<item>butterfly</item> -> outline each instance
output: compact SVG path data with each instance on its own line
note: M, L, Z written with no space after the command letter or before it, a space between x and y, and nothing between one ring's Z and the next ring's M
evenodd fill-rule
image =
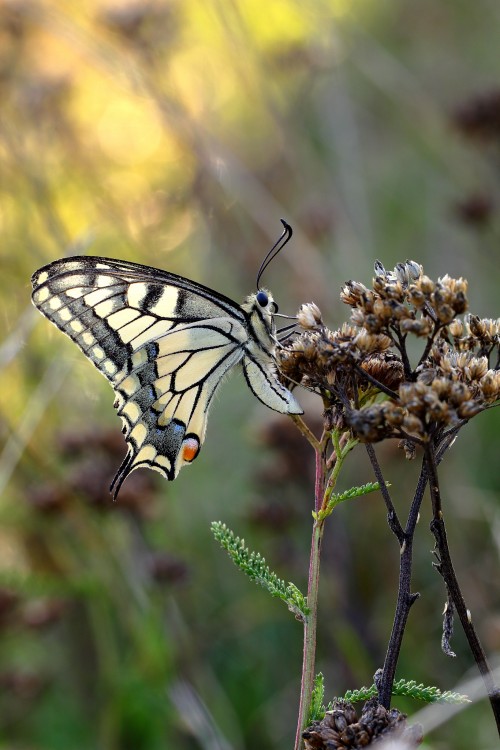
M76 256L54 261L32 275L33 303L48 319L73 340L111 384L116 395L114 406L121 419L128 451L110 487L115 499L125 478L139 466L158 470L167 480L175 480L181 467L192 462L198 456L205 437L209 407L225 375L239 364L248 385L257 398L267 406L280 413L299 414L304 412L292 393L279 382L275 363L276 331L274 318L278 309L270 292L258 286L262 272L292 235L291 227L283 221L284 232L263 261L257 277L257 290L240 305L220 293L176 274L135 263L98 257Z

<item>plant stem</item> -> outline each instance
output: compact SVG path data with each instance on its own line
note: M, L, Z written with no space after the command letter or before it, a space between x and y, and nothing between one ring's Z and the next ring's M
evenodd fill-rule
M473 656L483 680L495 719L498 731L500 736L500 691L495 682L483 648L473 625L470 613L466 606L454 569L448 544L442 506L439 483L433 445L429 444L426 448L426 460L433 511L433 519L429 527L435 538L439 561L436 566L444 581L459 618Z
M327 464L326 453L330 436L329 432L324 433L320 442L317 442L316 455L315 497L314 508L316 514L313 524L309 568L307 602L310 612L304 622L304 638L301 686L298 719L294 750L299 750L302 746L302 733L306 727L314 684L317 625L317 614L321 549L324 530L324 524L327 516L321 516L321 511L325 509L332 491L335 485L342 465L349 452L356 446L359 440L351 438L344 442L336 431L332 431L331 438L335 449L336 459L327 482Z
M377 458L373 444L367 443L365 447L374 471L375 476L380 486L380 490L386 505L387 513L387 518L389 526L402 546L405 539L405 534L400 522L394 505L391 498Z
M398 594L395 614L391 634L388 645L381 678L378 687L378 701L388 709L390 705L394 679L405 629L410 609L420 594L411 594L412 553L414 533L422 500L427 482L427 473L423 464L409 514L402 542L397 527L390 525L400 544L400 561Z
M302 746L302 734L307 724L308 714L314 683L317 622L317 611L320 567L320 557L324 526L324 520L319 521L315 520L313 525L309 572L307 603L311 613L307 617L304 624L304 638L301 689L295 746L295 750L299 750Z

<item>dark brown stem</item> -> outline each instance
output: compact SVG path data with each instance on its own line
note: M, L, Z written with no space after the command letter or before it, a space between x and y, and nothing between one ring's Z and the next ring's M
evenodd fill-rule
M429 482L433 512L433 519L429 527L435 538L437 553L439 561L436 566L446 585L450 597L456 610L473 656L482 677L495 719L498 731L500 736L500 691L494 681L486 656L472 622L470 612L467 608L454 570L448 544L442 506L439 484L433 445L429 444L426 448L426 464L429 475Z
M401 334L399 328L394 327L393 329L397 337L397 341L393 339L396 346L401 354L401 358L403 365L405 375L408 380L412 381L414 378L411 365L408 356L405 345L406 335Z
M381 491L387 510L387 518L389 526L397 538L401 546L405 539L405 533L399 519L395 508L391 498L374 449L372 444L368 443L365 446L376 478L380 486Z
M410 609L420 595L411 591L412 552L414 533L427 481L427 473L423 464L409 514L402 543L400 542L400 564L398 594L393 626L389 641L381 677L378 683L378 699L386 708L390 707L392 688L403 637Z
M424 350L419 360L416 370L427 358L431 349L437 334L442 326L441 322L435 321L434 324L434 329L431 335L428 339Z

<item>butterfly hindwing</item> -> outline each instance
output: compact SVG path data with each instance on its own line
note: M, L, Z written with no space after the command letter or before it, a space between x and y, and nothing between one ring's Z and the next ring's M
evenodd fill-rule
M168 479L174 479L183 465L197 457L205 436L208 410L216 390L227 372L242 360L246 380L257 397L271 408L284 413L302 411L292 394L278 382L275 369L272 315L259 309L252 294L242 307L228 298L190 280L161 270L119 260L82 256L55 261L33 274L33 302L43 314L72 339L110 382L116 393L115 403L127 444L127 454L112 484L115 496L127 475L138 466L147 466L160 472Z

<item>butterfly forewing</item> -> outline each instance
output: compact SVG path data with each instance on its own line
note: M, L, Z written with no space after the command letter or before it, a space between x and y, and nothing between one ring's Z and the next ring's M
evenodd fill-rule
M92 257L76 257L53 262L33 274L33 301L43 314L71 338L111 383L116 393L115 407L122 420L128 451L112 485L116 494L127 475L138 466L148 466L159 471L168 479L174 479L183 464L191 462L197 455L204 440L208 410L215 391L226 373L243 359L246 378L254 393L271 408L284 412L300 412L300 408L290 392L278 383L270 350L274 350L271 334L272 323L264 323L261 314L256 317L226 297L192 281L161 270L126 262Z

